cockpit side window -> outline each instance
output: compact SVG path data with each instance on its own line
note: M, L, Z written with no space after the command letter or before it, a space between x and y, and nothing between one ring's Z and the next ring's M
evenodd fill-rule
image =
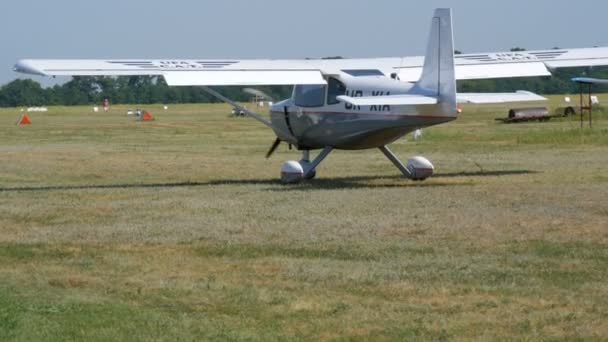
M346 93L346 86L341 82L334 78L329 78L328 81L328 96L327 101L328 105L338 104L340 102L337 98L338 96L345 95Z
M294 101L296 106L303 107L320 107L324 105L325 99L325 93L326 85L296 85L294 89Z

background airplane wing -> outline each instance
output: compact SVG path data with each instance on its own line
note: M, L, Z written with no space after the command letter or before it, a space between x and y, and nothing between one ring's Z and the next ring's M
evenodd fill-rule
M606 79L602 79L583 77L577 77L572 79L573 82L584 84L606 85L608 85L608 80Z
M483 104L507 103L516 102L523 102L546 101L547 99L539 95L526 91L518 91L514 93L457 93L457 102L460 103Z
M424 57L407 57L401 58L347 59L275 60L118 60L21 60L15 66L14 70L23 73L50 76L118 76L161 75L165 77L169 85L183 86L210 85L281 85L304 84L325 84L324 76L344 73L357 74L363 73L390 76L397 73L400 80L406 82L417 82L420 78L424 61ZM457 55L455 59L456 76L457 80L462 80L541 76L549 76L551 70L558 68L608 65L608 48L590 48L592 49L553 50Z

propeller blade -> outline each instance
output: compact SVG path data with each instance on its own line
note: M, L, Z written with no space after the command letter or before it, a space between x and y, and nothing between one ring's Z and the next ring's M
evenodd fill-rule
M271 147L267 153L266 155L266 159L270 158L272 155L276 150L279 145L280 145L281 141L279 138L276 138L276 139L273 143Z

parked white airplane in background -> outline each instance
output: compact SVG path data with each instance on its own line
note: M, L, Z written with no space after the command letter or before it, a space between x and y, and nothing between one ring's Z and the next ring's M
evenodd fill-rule
M608 65L608 48L472 54L454 56L451 9L437 9L433 17L426 57L320 60L22 60L15 65L16 72L49 76L121 76L162 75L169 86L295 85L292 98L272 105L269 120L247 110L213 90L206 88L209 92L242 109L248 115L273 129L277 137L268 154L269 157L281 142L293 145L303 152L302 160L288 162L283 165L282 180L292 182L315 177L317 167L334 148L349 150L379 148L405 176L415 180L423 180L433 174L434 166L424 157L414 157L404 166L390 150L387 145L418 129L451 121L457 118L457 103L498 103L545 100L540 96L527 92L491 94L465 94L456 92L456 80L465 80L514 77L551 76L550 71L557 68ZM308 152L322 148L321 153L311 162Z

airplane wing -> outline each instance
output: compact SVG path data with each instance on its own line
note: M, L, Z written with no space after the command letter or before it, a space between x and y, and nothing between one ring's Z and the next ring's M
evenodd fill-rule
M164 76L169 85L177 86L254 85L326 84L324 76L338 75L343 72L354 74L366 73L388 76L396 73L403 82L416 82L420 79L425 57L405 57L400 58L351 59L275 60L148 60L43 60L36 59L22 60L15 65L14 70L23 73L48 76L127 76L150 75ZM588 49L573 49L457 55L455 63L457 80L462 80L541 76L549 76L551 70L558 68L608 65L608 48L592 48Z
M253 86L266 85L316 84L326 84L318 65L304 61L283 61L257 60L253 61L221 60L20 60L13 70L23 73L46 76L163 76L170 86L210 86L249 85Z
M455 71L457 80L469 80L502 78L521 77L550 76L552 71L559 68L604 66L608 65L608 48L570 49L559 49L539 51L532 51L455 55ZM418 80L422 71L421 66L413 65L402 66L398 74L401 80L412 81Z

